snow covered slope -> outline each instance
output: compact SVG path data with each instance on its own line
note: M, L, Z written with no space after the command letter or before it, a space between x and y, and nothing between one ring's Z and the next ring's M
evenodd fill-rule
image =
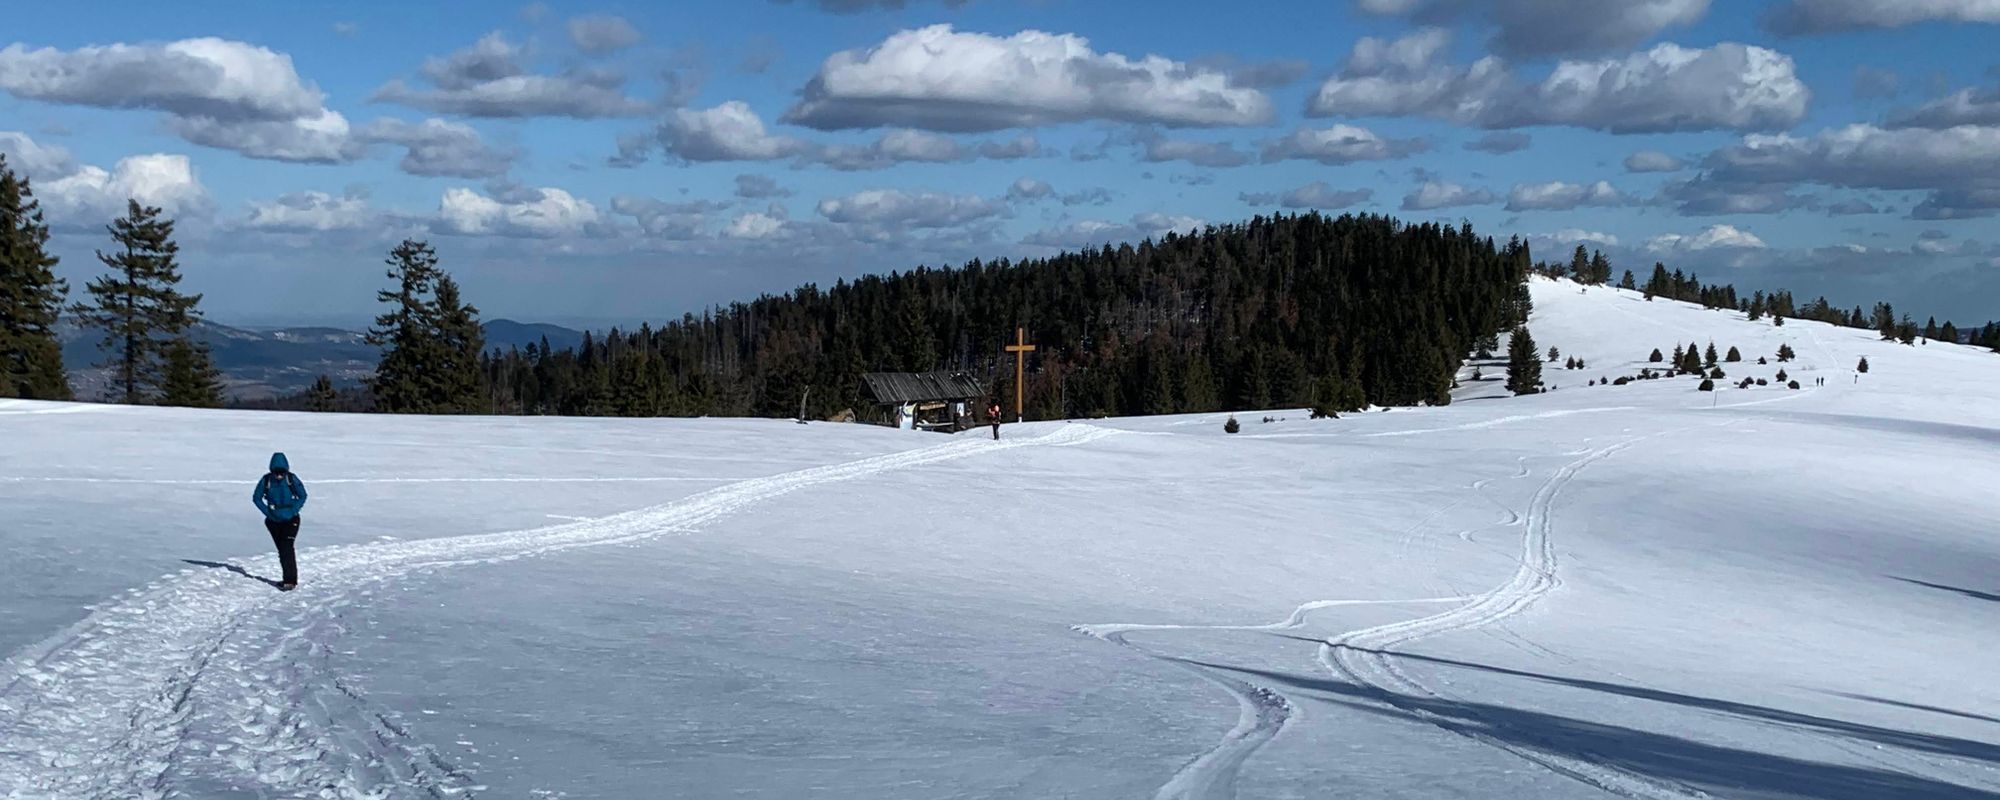
M0 402L0 713L0 797L1075 797L2000 798L1999 616L2000 356L1954 345L1881 344L1871 334L1794 320L1782 326L1611 290L1538 280L1533 335L1591 366L1547 371L1553 394L1462 402L1309 421L1297 410L1241 414L1242 433L1224 434L1222 414L1010 426L1001 440L755 420L444 419L140 409ZM1711 340L1744 353L1729 377L1774 375L1753 361L1789 343L1804 387L1697 392L1691 379L1585 386L1635 370L1653 348ZM275 562L246 495L270 450L284 449L310 486L299 591L272 591Z

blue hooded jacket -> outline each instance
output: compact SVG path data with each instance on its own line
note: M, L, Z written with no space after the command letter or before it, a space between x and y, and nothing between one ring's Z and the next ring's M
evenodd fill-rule
M272 454L270 465L271 472L261 478L253 492L253 503L269 520L286 521L297 517L307 500L307 493L302 481L289 471L288 461L282 452ZM280 470L284 470L282 477L276 473Z

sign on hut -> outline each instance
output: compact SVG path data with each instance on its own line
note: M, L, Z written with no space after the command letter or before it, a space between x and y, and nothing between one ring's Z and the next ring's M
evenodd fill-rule
M862 377L864 392L878 404L886 408L895 428L956 431L972 426L967 403L985 394L986 389L980 380L965 372L936 371L923 373L865 373Z

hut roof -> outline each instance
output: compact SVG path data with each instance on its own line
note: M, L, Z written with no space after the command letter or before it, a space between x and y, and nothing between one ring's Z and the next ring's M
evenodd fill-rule
M980 380L965 372L935 371L923 373L865 373L862 377L863 385L868 394L880 403L905 403L910 402L967 400L983 395L986 389Z

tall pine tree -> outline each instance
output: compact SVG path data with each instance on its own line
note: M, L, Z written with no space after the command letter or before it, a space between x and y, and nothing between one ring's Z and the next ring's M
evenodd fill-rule
M1507 389L1517 395L1539 393L1542 388L1542 368L1538 350L1527 328L1522 326L1514 329L1509 346Z
M367 341L384 349L371 383L379 410L390 413L467 413L485 409L480 354L484 344L475 308L461 301L457 284L439 268L436 253L426 242L405 239L390 252L387 275L396 282L394 288L378 291L378 300L390 306L368 331Z
M0 154L0 396L63 401L71 397L55 326L67 294L67 283L53 274L59 259L45 250L50 233L28 179L13 172Z
M127 214L106 227L116 245L111 252L97 251L97 258L111 270L86 286L92 301L78 304L74 311L84 324L103 331L100 348L108 351L106 361L99 364L112 369L111 398L121 403L136 404L162 399L169 351L187 340L190 330L200 318L196 307L202 296L182 294L177 288L180 279L173 219L163 217L161 209L129 200ZM190 347L180 354L188 375L213 373L205 349Z
M185 337L169 341L164 347L159 401L161 405L206 408L217 408L223 404L223 385L220 372L215 366L208 348Z

